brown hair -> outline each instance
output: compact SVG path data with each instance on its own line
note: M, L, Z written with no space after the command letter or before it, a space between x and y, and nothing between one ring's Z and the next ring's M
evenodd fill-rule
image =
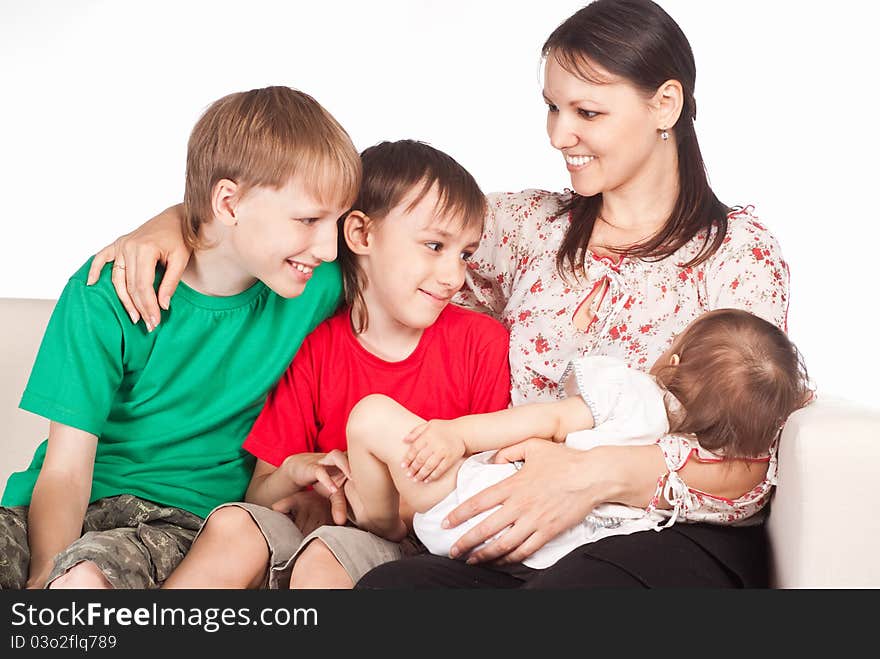
M185 241L192 249L201 246L199 232L201 225L212 218L211 199L213 187L220 179L229 179L237 183L242 196L255 186L282 187L298 174L321 203L347 207L358 192L361 171L360 158L347 133L333 117L311 96L289 87L274 86L226 95L212 104L194 126L188 143L183 231Z
M414 190L418 191L406 210L411 211L435 185L438 196L436 212L458 222L458 228L482 227L487 208L486 199L472 175L450 156L427 144L413 140L402 140L393 142L385 141L365 149L361 155L363 175L360 191L351 210L359 210L375 222L382 220ZM362 290L367 286L366 277L346 242L343 229L344 217L340 221L338 236L338 261L342 271L346 304L353 307L358 324L354 331L361 333L367 329L368 321Z
M608 81L597 79L595 64L628 81L646 94L653 96L662 84L670 80L678 80L683 87L684 103L678 122L668 130L674 132L677 144L679 193L670 217L656 234L639 244L622 249L608 248L612 251L647 260L661 260L670 256L700 232L706 232L702 250L685 266L694 266L709 258L721 245L727 230L727 215L730 209L720 202L710 187L694 127L696 104L694 97L696 67L692 50L682 30L662 8L650 0L596 0L570 17L549 36L542 49L543 57L553 57L564 69L584 80L601 84ZM587 247L602 204L602 194L585 198L575 193L560 212L570 213L571 223L557 254L557 267L562 276L567 263L575 276L582 271ZM710 243L713 226L716 230Z
M808 376L802 357L796 347L778 327L748 312L737 309L722 309L706 313L693 322L675 341L672 349L680 358L679 364L662 366L656 372L657 380L681 405L680 409L670 409L670 432L694 434L703 448L730 457L756 457L766 453L789 415L807 403L811 395Z

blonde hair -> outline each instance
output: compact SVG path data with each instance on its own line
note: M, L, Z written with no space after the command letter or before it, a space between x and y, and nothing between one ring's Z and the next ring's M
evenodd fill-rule
M237 183L241 196L257 185L279 189L295 176L299 176L321 204L346 208L355 200L360 185L361 169L360 158L346 131L313 97L283 85L230 94L214 102L204 113L193 128L188 144L183 229L184 240L192 249L202 246L199 234L201 225L212 218L211 197L214 184L227 178Z

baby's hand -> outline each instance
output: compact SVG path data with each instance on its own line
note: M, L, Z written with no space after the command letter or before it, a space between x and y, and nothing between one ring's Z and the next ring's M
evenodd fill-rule
M439 420L431 420L415 428L404 438L404 442L411 443L411 447L405 455L401 465L409 477L417 481L429 481L436 480L452 466L457 459L465 455L466 447L464 440L457 434L455 421Z

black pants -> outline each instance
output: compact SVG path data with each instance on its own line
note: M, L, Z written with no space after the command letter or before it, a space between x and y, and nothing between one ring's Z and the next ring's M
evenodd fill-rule
M357 584L357 589L489 588L561 589L566 588L717 588L768 587L767 544L764 527L723 527L701 524L679 524L661 532L645 531L626 536L611 537L578 548L547 569L533 570L520 566L493 568L426 554L387 563L368 572Z

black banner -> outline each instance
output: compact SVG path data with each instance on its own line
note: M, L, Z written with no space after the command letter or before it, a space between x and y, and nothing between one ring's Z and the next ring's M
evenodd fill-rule
M478 650L511 650L515 656L532 648L539 656L554 649L644 646L645 650L697 644L702 635L710 648L765 650L776 642L813 644L833 638L836 654L860 656L858 635L870 634L877 599L875 591L506 591L492 590L468 591L87 591L0 591L2 630L0 657L9 658L37 652L70 655L180 656L218 651L222 657L277 652L296 657L302 650L318 651L329 659L344 651L434 656L438 647L458 647L455 657L468 657Z

